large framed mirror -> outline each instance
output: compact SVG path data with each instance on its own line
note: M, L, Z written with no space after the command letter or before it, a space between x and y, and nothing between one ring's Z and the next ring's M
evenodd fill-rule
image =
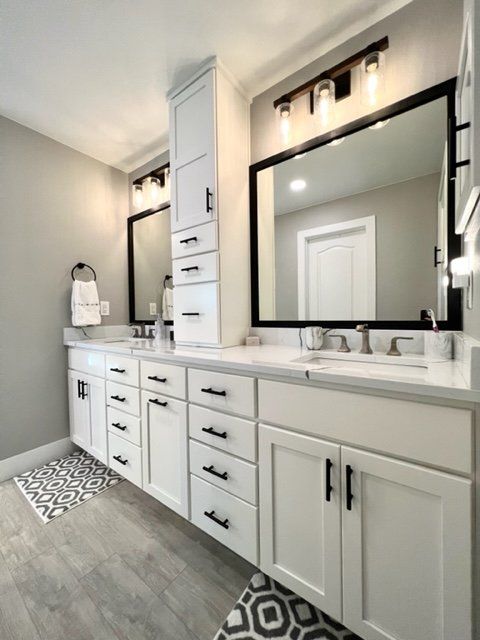
M172 281L171 235L170 212L170 203L166 202L158 207L129 217L127 223L128 248L129 288L129 314L131 323L140 323L153 324L159 313L167 325L173 325L173 312L171 291Z
M426 329L421 317L423 309L433 308L442 329L462 329L461 294L451 287L449 262L460 255L461 239L454 233L455 83L452 79L335 130L250 166L252 313L252 326L299 327L315 324L348 328L365 321L373 328Z

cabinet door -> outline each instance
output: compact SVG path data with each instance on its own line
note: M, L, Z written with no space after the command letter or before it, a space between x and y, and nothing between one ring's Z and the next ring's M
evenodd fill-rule
M170 508L184 517L188 517L188 482L186 403L169 397L142 391L142 436L143 458L143 489Z
M350 470L350 481L345 478L342 524L343 530L343 624L366 640L471 640L471 482L454 476L376 455L342 447L342 466L346 474ZM350 482L351 486L351 505L346 502Z
M68 375L69 408L70 430L70 437L73 442L84 449L88 450L90 446L89 409L88 402L84 397L82 383L84 383L86 375L69 370Z
M106 412L106 403L105 380L91 376L85 376L85 380L87 384L87 389L86 389L88 404L90 439L90 453L103 462L107 464L107 435Z
M206 73L172 99L170 104L171 222L172 232L177 231L208 222L216 218L215 185L215 71L212 69Z
M261 425L259 431L260 515L260 566L263 571L338 620L341 616L341 601L340 464L340 447L317 439L275 428Z

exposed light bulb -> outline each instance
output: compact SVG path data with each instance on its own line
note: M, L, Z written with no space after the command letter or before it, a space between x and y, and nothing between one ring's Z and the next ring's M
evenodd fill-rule
M133 202L134 206L136 209L140 209L143 207L144 199L143 188L142 184L133 184L132 191Z
M294 159L298 159L303 158L306 154L306 152L298 154L297 153L294 157Z
M279 126L280 136L282 144L286 145L289 143L291 134L291 118L293 111L293 105L288 101L282 103L278 105L276 109L277 115L279 119Z
M151 177L148 179L149 185L149 193L150 203L152 206L157 205L161 202L161 194L162 190L160 180L155 177Z
M332 142L327 143L327 146L334 147L339 145L344 142L345 138L346 137L342 137L331 141Z
M329 79L323 79L315 87L314 91L315 95L315 109L322 127L326 127L332 119L335 107L335 85L333 81Z
M369 129L376 130L378 130L384 128L390 121L390 119L384 119L386 120L382 120L378 121L372 125L369 126Z
M368 54L363 60L361 70L361 79L362 99L365 104L371 108L376 106L380 100L382 96L384 81L384 76L385 58L383 53L379 51L375 51Z
M291 190L296 192L299 191L303 190L306 186L306 184L305 180L301 179L294 179L290 184L290 186Z

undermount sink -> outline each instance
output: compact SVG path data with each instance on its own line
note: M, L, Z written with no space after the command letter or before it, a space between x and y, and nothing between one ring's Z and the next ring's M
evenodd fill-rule
M401 361L397 358L390 356L355 354L347 354L315 352L290 361L297 364L304 364L309 371L319 371L332 374L361 376L375 378L385 378L424 379L428 373L428 364L419 359L406 357Z

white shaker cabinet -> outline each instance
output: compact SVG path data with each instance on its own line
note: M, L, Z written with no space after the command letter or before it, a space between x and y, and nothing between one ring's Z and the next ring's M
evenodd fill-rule
M259 429L260 517L260 554L262 570L336 619L341 619L341 588L340 475L340 446L317 439L276 428L261 425Z
M471 640L471 482L448 474L342 446L342 468L351 478L344 476L345 484L342 519L343 531L343 622L348 628L368 640ZM347 501L351 490L351 504Z
M70 415L70 432L72 441L103 462L107 463L107 438L106 415L106 396L104 379L79 372L68 370L68 380Z
M184 517L189 518L188 497L188 446L187 423L187 403L146 391L142 391L142 439L143 461L143 489L168 507Z

